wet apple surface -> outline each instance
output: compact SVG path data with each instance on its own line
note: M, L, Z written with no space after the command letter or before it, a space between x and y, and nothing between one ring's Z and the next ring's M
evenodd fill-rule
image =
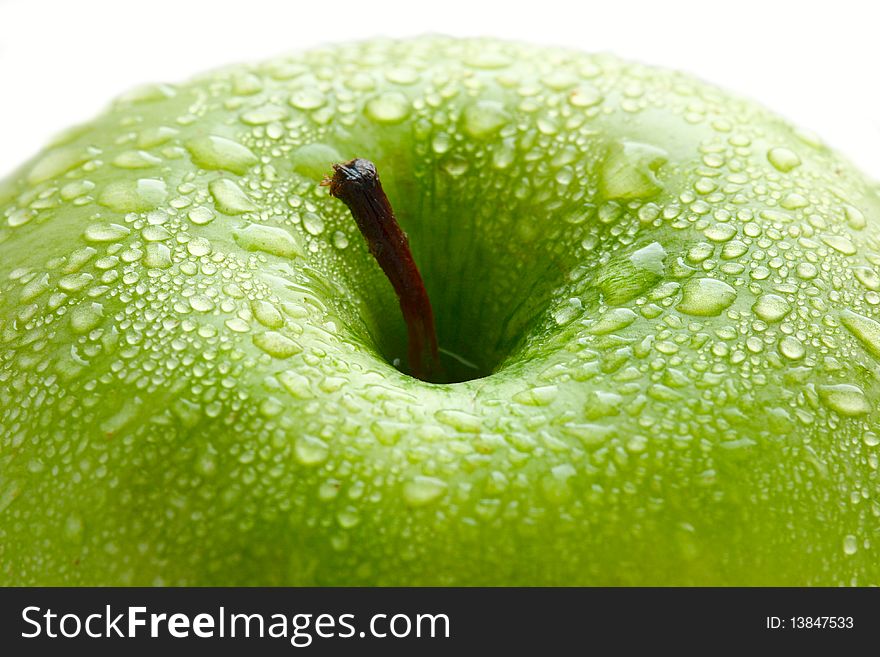
M433 38L344 45L215 72L184 84L143 87L118 99L103 116L69 131L0 185L0 581L6 584L419 584L864 585L880 583L878 472L880 187L814 137L764 109L688 76L596 55L492 41ZM375 162L430 295L447 383L426 383L407 374L407 333L395 294L348 212L320 183L337 164L361 157Z

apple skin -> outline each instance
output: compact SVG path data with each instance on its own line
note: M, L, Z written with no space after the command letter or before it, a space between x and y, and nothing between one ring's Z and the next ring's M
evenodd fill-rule
M758 106L686 76L596 55L492 41L434 37L330 47L266 63L225 69L178 86L152 86L129 93L93 122L69 131L0 186L0 582L11 585L880 585L878 467L880 199L877 186L815 138ZM412 379L389 364L405 354L405 334L395 297L343 206L318 185L333 163L354 157L373 159L412 246L434 305L441 346L475 363L467 381L436 386Z

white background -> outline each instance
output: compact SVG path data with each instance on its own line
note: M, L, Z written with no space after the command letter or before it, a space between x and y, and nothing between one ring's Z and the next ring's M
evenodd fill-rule
M681 69L757 100L821 135L875 178L880 179L880 18L871 1L800 2L739 0L723 2L605 0L601 2L548 0L504 1L456 0L236 0L144 0L0 0L0 178L34 154L57 131L95 115L116 95L142 82L180 81L200 71L241 60L256 60L325 43L376 36L411 36L430 32L466 36L493 36L614 53L648 63Z

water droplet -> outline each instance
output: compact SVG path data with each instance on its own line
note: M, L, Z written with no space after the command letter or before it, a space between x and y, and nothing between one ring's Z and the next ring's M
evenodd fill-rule
M281 384L290 395L298 399L310 399L314 397L308 378L301 374L290 369L279 374L278 379Z
M634 322L637 318L636 313L628 308L615 308L606 311L598 321L590 327L589 333L596 335L603 335L625 328Z
M857 230L861 230L867 225L864 214L857 208L848 204L844 206L844 211L847 221L851 228Z
M252 312L259 323L268 328L280 328L284 323L283 317L277 308L272 304L266 301L260 300L256 300L251 303Z
M307 466L314 466L323 463L329 457L329 445L321 439L314 437L305 435L297 438L294 448L295 459L301 464Z
M586 446L595 446L605 442L616 433L615 427L592 423L576 423L570 422L561 427L562 431L567 435L571 436L579 440Z
M66 147L49 152L37 161L28 173L27 180L32 185L57 177L88 161L89 153L79 147Z
M232 82L232 89L234 94L244 96L255 94L263 89L263 84L260 78L252 73L241 73L234 76Z
M546 386L539 386L527 389L514 394L512 398L514 402L525 405L536 406L544 406L548 405L556 398L559 388L555 385L548 385Z
M305 87L294 91L289 100L290 105L298 109L305 110L313 110L322 107L326 102L326 97L319 89L312 87Z
M419 475L404 484L403 489L403 498L408 505L415 507L425 506L434 502L441 498L447 490L448 486L445 482L437 478Z
M137 145L140 148L152 148L161 145L165 143L178 134L178 130L167 126L157 126L144 129L138 136Z
M864 415L871 411L871 406L863 391L859 387L850 384L818 385L819 399L831 409L846 417L854 417Z
M782 199L780 203L781 207L792 210L803 208L809 205L808 200L800 194L792 192Z
M303 255L304 252L293 235L283 228L258 224L250 224L246 227L234 230L233 235L236 242L245 249L252 251L260 251L280 257L292 258Z
M247 322L239 318L236 317L228 319L224 322L225 326L234 332L240 333L244 333L250 331L250 327Z
M867 351L876 358L880 358L880 323L874 320L854 312L848 309L844 309L840 315L841 323L856 337L865 349Z
M801 164L801 161L798 155L790 149L782 147L776 147L769 150L767 154L768 160L774 168L783 173L789 172Z
M193 257L201 257L210 254L212 250L211 244L208 239L201 237L197 237L190 240L187 244L187 250Z
M787 301L784 298L774 294L764 294L758 298L752 308L753 312L762 320L769 323L778 322L790 312L791 308Z
M167 268L171 266L172 262L170 249L165 245L161 243L148 243L145 250L144 263L148 268Z
M83 236L86 241L94 243L112 242L119 241L130 234L130 229L121 225L110 223L112 224L91 224L84 231Z
M82 539L84 530L84 524L82 518L76 514L71 514L66 519L64 525L64 536L68 541L77 542Z
M86 302L75 307L70 313L70 321L73 332L80 335L85 334L97 327L100 323L103 316L103 308L102 304L93 302Z
M716 316L731 305L736 298L737 294L736 290L725 282L711 278L698 278L687 281L682 288L682 298L677 307L680 312L697 316Z
M117 435L136 418L140 410L142 402L138 397L124 399L121 407L117 412L100 423L100 430L109 437Z
M28 303L36 298L44 292L48 290L50 286L48 274L45 273L34 278L23 286L19 297L22 304Z
M851 241L845 237L834 235L820 237L824 243L842 254L849 256L854 255L857 251L855 247Z
M11 213L7 218L7 224L11 227L17 227L28 223L36 214L30 210L25 208L21 208Z
M203 295L198 295L198 294L189 298L189 305L195 310L199 312L211 312L215 307L214 302L209 298Z
M597 278L597 285L601 292L606 303L610 305L619 305L631 300L646 292L658 282L665 272L664 262L667 255L663 247L656 241L625 257L612 259L602 270Z
M148 225L142 232L142 236L146 242L158 242L167 240L171 238L171 233L163 227L158 225Z
M668 159L667 152L647 144L629 141L622 141L611 148L602 165L601 176L601 191L606 199L636 199L650 197L660 192L662 188L655 174Z
M255 210L256 207L247 195L234 181L226 179L219 179L211 181L209 185L209 190L215 201L216 208L222 212L229 215L238 215L246 212Z
M324 222L318 215L312 212L307 212L302 216L303 226L308 233L314 236L320 235L324 230Z
M302 348L298 343L284 335L275 331L266 331L266 332L254 335L252 339L254 344L264 352L275 358L281 359L285 359L302 352Z
M342 528L349 529L357 525L361 519L354 508L354 507L348 507L337 514L337 521Z
M77 274L73 274L62 277L58 282L59 289L69 293L79 292L91 283L94 279L93 275L88 273L79 273Z
M119 168L128 169L138 169L149 168L161 164L162 159L143 150L131 150L120 153L113 160L113 164Z
M410 103L408 99L404 94L397 92L385 92L373 98L367 102L364 110L368 118L380 123L393 124L401 122L408 116L410 109Z
M332 173L332 164L341 162L344 158L334 147L321 143L311 143L300 147L290 156L293 170L307 178L319 182L323 177Z
M569 101L573 106L581 108L591 107L600 103L603 99L601 92L592 85L582 85L570 93L569 97Z
M843 544L843 550L846 555L852 555L856 553L858 549L857 538L853 535L848 535L844 537Z
M259 160L250 149L235 141L222 137L210 135L195 138L186 142L185 146L190 153L194 163L204 169L213 170L223 170L242 175Z
M782 355L791 360L801 360L805 355L806 351L802 342L793 336L786 336L779 342L779 350Z
M215 216L213 211L203 206L196 206L189 211L187 216L194 224L201 225L209 224L213 220Z
M571 489L569 484L569 480L576 475L576 469L570 464L564 464L553 467L549 474L542 479L541 484L544 495L550 503L559 504L564 502L571 497Z
M721 252L721 258L725 260L734 260L744 255L748 250L748 246L740 240L733 240L732 241L725 243Z
M241 119L243 123L254 126L259 125L264 125L272 122L284 120L287 116L287 109L276 105L268 104L255 109L250 110L241 115Z
M737 230L735 226L728 223L718 223L707 228L704 233L707 239L716 242L726 242L732 239L737 234Z
M476 433L480 431L482 424L480 417L470 413L454 409L442 409L433 414L439 422L463 432L472 433Z
M798 277L804 280L810 280L815 278L818 274L816 266L808 262L802 262L797 265L796 269L796 273Z
M487 100L480 100L466 107L463 113L462 120L464 131L474 139L486 139L497 133L511 118L500 102Z
M153 209L165 201L167 195L166 186L163 180L145 178L136 180L118 180L111 182L103 189L98 198L98 202L102 205L118 212L139 212Z

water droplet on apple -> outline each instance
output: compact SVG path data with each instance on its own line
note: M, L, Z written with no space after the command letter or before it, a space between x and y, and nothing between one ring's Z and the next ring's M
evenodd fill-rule
M866 350L876 358L880 358L880 323L863 315L854 312L848 309L841 311L840 318L841 322L859 341Z
M148 243L145 250L144 263L148 268L156 268L163 269L172 266L171 253L169 247L161 243Z
M725 282L711 278L695 278L687 281L682 288L682 298L676 307L681 312L696 316L717 316L735 301L737 294L736 290Z
M237 142L227 138L213 135L208 135L189 140L184 144L192 157L193 162L204 169L213 170L224 170L241 175L247 172L249 168L259 160L249 148Z
M254 300L251 304L251 308L257 321L264 326L268 328L280 328L285 323L280 312L275 306L268 302L263 300Z
M455 409L441 409L434 414L438 421L459 431L467 433L478 433L481 429L482 423L480 417L471 413Z
M325 227L324 222L315 212L306 212L302 218L303 226L308 233L314 236L317 236L323 233Z
M861 388L851 384L818 385L819 398L826 406L844 416L853 417L864 415L872 410L869 402Z
M203 237L197 237L190 240L187 244L187 250L193 257L200 257L208 255L213 251L209 240Z
M759 296L752 308L753 312L762 320L769 323L774 323L779 321L783 318L790 312L791 308L789 304L784 298L778 295L769 293Z
M298 109L305 110L313 110L321 107L326 104L327 100L325 96L319 89L312 87L304 87L293 92L288 101L290 105Z
M153 209L165 201L167 194L165 182L161 180L145 178L136 180L113 180L99 193L98 202L102 205L120 213L133 212L139 212Z
M428 505L440 499L446 492L448 488L448 484L442 480L434 477L419 475L404 484L403 489L403 498L408 505L415 507L419 507Z
M821 238L824 243L839 252L847 256L854 255L857 251L855 247L851 241L845 237L836 235L826 235Z
M514 394L512 398L514 402L525 405L532 406L545 406L550 404L556 397L558 393L558 386L554 385L548 385L544 386L538 386L524 390Z
M324 462L329 457L329 445L321 439L312 436L304 435L296 439L294 450L296 460L301 464L307 466L314 466Z
M254 335L252 339L254 344L264 352L275 358L282 359L288 358L298 353L302 352L302 347L296 342L290 338L276 331L266 331L266 332Z
M704 232L705 237L714 242L726 242L732 239L737 233L737 227L729 223L718 223L707 228Z
M146 151L140 150L132 150L122 152L113 159L113 165L123 169L141 169L153 167L161 164L162 159Z
M71 146L62 148L52 151L45 155L34 164L27 176L27 180L30 184L34 185L56 177L69 171L88 161L91 155L84 148Z
M339 525L345 529L349 529L357 525L360 521L360 517L354 507L349 506L338 513L336 517Z
M211 299L204 295L200 294L197 294L189 298L189 304L193 310L205 313L212 311L215 307L215 303Z
M82 335L88 333L99 325L103 316L103 308L102 304L95 302L85 302L85 303L75 306L70 313L70 320L71 328L74 333Z
M214 180L209 183L209 190L215 202L217 209L226 214L231 215L238 215L246 212L255 210L257 208L246 193L232 180L222 178Z
M645 198L653 196L660 192L662 188L656 174L663 164L668 161L668 154L661 149L647 144L630 141L622 141L612 146L601 165L600 190L606 199L617 199L628 200Z
M634 322L637 318L636 313L628 308L614 308L606 311L598 321L589 328L589 333L596 335L604 335L625 328Z
M35 213L27 209L22 208L11 213L7 218L7 224L13 228L27 224L35 215Z
M843 550L846 555L853 555L857 553L858 547L857 538L853 535L848 535L844 537L843 544Z
M233 238L240 246L250 251L261 251L273 255L286 258L292 258L303 255L303 251L296 239L290 232L280 227L257 224L249 224L248 226L233 230Z
M191 209L190 209L187 215L190 221L197 225L205 225L213 221L215 216L213 211L203 206L197 206Z
M801 165L801 161L798 155L793 151L784 147L776 147L770 149L767 154L768 160L774 168L781 172L786 173Z
M59 289L69 293L74 293L82 290L94 280L94 275L87 273L79 273L77 274L73 274L62 277L58 282Z
M568 97L569 102L574 106L580 108L586 108L595 106L602 102L603 97L600 91L591 85L581 85L570 93Z
M480 100L466 107L462 116L462 127L469 136L475 139L486 139L494 135L509 121L510 117L508 113L500 102L487 100Z
M802 342L793 336L786 336L779 342L779 350L781 354L790 360L801 360L805 355L806 351Z
M367 117L379 123L390 124L395 124L401 122L409 115L410 109L410 102L404 94L397 92L385 92L367 101L364 111Z
M263 125L277 121L282 121L287 118L287 110L277 105L267 104L260 107L244 112L241 117L241 121L246 124L254 126Z
M63 532L66 539L72 542L78 542L83 539L84 529L84 523L80 515L73 513L66 518L65 520Z

